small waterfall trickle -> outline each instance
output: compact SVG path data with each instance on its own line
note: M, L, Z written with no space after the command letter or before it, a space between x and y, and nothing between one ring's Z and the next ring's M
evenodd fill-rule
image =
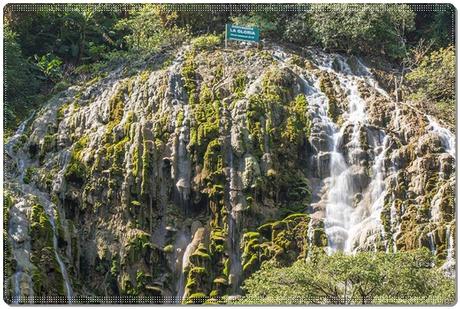
M432 230L431 232L427 233L428 240L429 244L429 248L432 254L435 255L436 255L436 245L433 232Z
M448 153L453 157L455 158L456 147L455 140L456 138L454 134L453 134L447 129L443 127L432 117L428 115L425 117L427 117L429 124L427 128L428 131L431 131L435 133L439 136L446 151Z
M192 239L187 239L186 234L181 234L180 239L180 245L179 243L181 254L178 255L178 259L175 263L179 264L179 269L180 273L179 275L179 279L176 284L176 290L177 290L175 302L180 303L184 299L185 295L185 281L186 269L189 263L189 258L193 250L193 246Z
M33 285L30 274L33 266L30 261L30 257L31 245L29 233L29 224L27 218L27 212L28 206L25 199L21 199L9 209L10 215L8 230L8 234L11 238L12 242L12 255L16 263L16 271L12 277L12 289L13 287L12 303L18 304L27 302L23 295L27 295L32 302L33 298ZM24 281L29 288L30 289L22 291L21 285Z
M5 144L5 149L10 157L17 162L17 166L18 175L15 180L15 184L23 197L29 196L36 196L43 207L52 227L53 237L52 241L56 260L59 266L63 279L68 302L72 302L73 298L73 292L68 274L64 263L59 253L57 234L57 230L55 220L55 211L58 211L56 206L52 203L47 195L32 184L28 184L24 183L24 174L30 163L25 152L21 150L14 151L15 148L28 123L34 115L33 114L21 124L13 137ZM18 270L14 275L15 279L14 293L16 298L22 294L19 278L26 276L30 282L29 286L32 287L32 281L26 271L30 271L30 243L28 240L25 245L21 245L24 239L31 239L24 227L29 224L25 214L28 207L26 200L22 200L20 208L18 205L17 212L11 212L12 217L10 219L9 234L12 235L14 252L13 253L17 261L21 260ZM65 165L69 162L69 157L64 161L64 166L61 171L65 169ZM15 239L15 235L21 234L21 240Z
M445 263L441 266L441 270L448 276L454 278L456 274L456 260L454 254L455 256L455 246L454 233L451 232L451 227L450 225L446 227L446 239L447 247L446 252L447 254Z
M61 167L62 166L61 168L58 172L55 179L53 181L52 187L54 192L58 193L61 200L65 199L64 198L65 190L65 183L64 176L68 166L70 162L71 156L70 151L64 150L60 153L59 159L59 163Z
M59 265L64 282L66 293L67 299L70 304L73 300L73 292L70 281L67 271L66 267L58 251L59 251L57 235L54 211L58 211L51 202L50 203L46 203L45 210L52 227L53 235L53 246L56 259Z
M235 191L236 185L236 179L235 177L233 152L231 147L228 152L229 162L230 176L229 174L230 194L229 212L228 221L228 226L230 241L230 273L232 284L232 294L240 294L240 284L242 272L242 269L240 253L240 248L239 244L240 238L238 228L239 212L235 209L238 201L238 191Z

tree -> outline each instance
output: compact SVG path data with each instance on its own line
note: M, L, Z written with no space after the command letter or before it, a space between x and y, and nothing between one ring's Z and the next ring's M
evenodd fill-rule
M29 96L35 93L38 89L38 82L35 75L32 72L31 64L27 62L17 41L17 34L13 32L8 23L6 23L4 29L4 43L5 71L4 76L5 80L4 85L4 103L5 127L7 130L13 128L17 124L18 120L27 115L24 112L24 104Z
M384 54L393 60L402 58L405 54L407 32L414 29L414 21L415 15L408 5L355 4L357 5L343 4L339 5L335 4L318 4L312 6L311 15L311 19L314 35L323 47L331 50L378 55Z
M314 255L307 261L297 261L291 267L280 268L271 263L264 264L261 269L244 282L244 289L247 295L242 302L247 303L258 303L262 302L292 304L321 303L344 304L396 303L411 299L416 302L426 303L431 301L439 303L452 302L455 298L455 286L453 281L447 278L433 267L433 259L428 250L423 249L415 251L391 254L370 252L365 252L349 255L338 253L328 256L321 252ZM442 286L443 290L438 289Z
M453 45L446 48L441 48L423 56L418 62L418 65L410 72L406 76L410 92L409 99L424 102L427 109L433 112L446 121L453 127L455 126L455 80L456 76L455 63L455 51Z
M148 52L154 52L167 45L175 45L183 41L187 36L187 32L185 28L180 28L175 25L177 14L175 11L168 11L164 6L155 4L147 4L138 8L132 9L129 14L129 17L122 19L115 24L115 29L120 30L126 30L128 33L124 38L129 48L135 51Z

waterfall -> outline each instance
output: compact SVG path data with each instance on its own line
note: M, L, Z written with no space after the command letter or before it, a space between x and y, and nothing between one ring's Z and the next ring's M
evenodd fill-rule
M186 236L182 233L178 240L180 249L180 253L178 257L176 262L179 266L180 275L176 285L177 294L176 295L176 302L179 303L184 299L185 295L185 280L186 268L189 263L189 258L192 253L193 249L193 244L192 239L188 240Z
M22 151L18 152L13 155L15 146L23 133L27 124L32 118L33 114L21 124L13 137L6 143L5 148L7 152L12 159L16 159L17 167L19 174L16 179L16 184L22 196L32 195L37 197L43 207L52 227L53 234L52 238L54 253L62 275L65 286L66 294L68 301L72 303L73 293L68 274L64 263L59 253L54 211L57 211L57 207L50 201L46 194L34 186L24 183L23 178L28 163L26 154ZM27 269L30 269L30 260L29 256L30 248L30 237L28 234L28 225L26 213L30 205L26 205L26 201L24 200L12 207L18 211L12 211L10 220L9 233L12 237L13 241L14 255L17 261L21 260L18 270L14 276L14 297L18 298L22 294L19 278L27 275L23 272ZM25 238L27 241L25 245L21 244ZM29 278L30 286L32 286L32 282ZM22 263L27 267L21 267ZM25 228L27 225L27 231Z
M450 225L446 227L446 241L447 247L446 251L447 254L445 263L442 265L440 269L448 276L452 278L455 278L456 272L455 265L456 263L454 255L455 253L455 244L454 235L451 231L451 227Z
M361 98L358 88L358 81L363 81L373 87L381 95L388 98L388 94L380 88L368 70L361 62L357 60L359 75L354 75L345 58L338 55L329 56L319 51L314 51L314 56L319 68L336 77L345 93L348 104L348 111L343 114L344 122L340 129L327 115L328 99L320 90L318 77L312 77L310 83L305 77L301 76L306 86L306 97L313 115L313 124L330 136L326 149L322 146L316 148L319 171L322 163L318 160L329 153L329 178L325 181L329 188L325 204L325 231L328 238L328 253L339 251L352 252L361 247L373 245L376 250L376 242L379 235L384 239L384 232L380 220L381 211L383 207L385 194L385 160L388 148L388 138L383 130L379 130L375 135L370 134L374 149L374 162L371 170L373 179L366 189L361 189L356 183L356 170L363 169L361 158L364 152L361 145L360 136L367 123L367 115L365 109L365 101ZM351 125L352 129L349 141L344 145L345 130ZM354 198L356 193L365 195L356 205ZM333 69L334 65L339 67L339 72ZM343 148L347 150L345 155Z
M29 274L33 267L30 261L30 254L31 246L29 232L29 223L27 220L27 214L28 206L24 198L11 207L9 220L8 233L12 241L12 254L16 263L16 271L12 277L12 287L13 289L12 302L16 304L23 303L25 300L23 295L27 295L31 302L33 299L33 284ZM25 281L30 289L21 292L21 282Z
M314 240L314 233L313 220L311 217L309 223L307 232L308 246L307 259L311 257L312 256L312 252Z
M185 214L187 214L189 204L191 172L192 165L187 148L190 137L190 130L189 126L190 120L190 109L187 102L187 94L183 86L181 70L185 54L189 47L184 47L178 54L169 69L168 75L168 84L169 88L165 95L167 100L171 100L175 110L175 116L180 112L183 112L183 121L179 124L175 124L179 127L179 131L176 130L177 137L177 141L173 151L172 156L174 159L173 172L173 176L175 180L176 193L176 200L183 209Z
M349 231L345 251L350 252L360 248L358 247L368 245L366 238L369 234L373 236L368 239L370 240L374 246L374 250L376 250L377 238L379 232L384 240L384 238L380 215L384 205L385 189L385 169L384 162L387 151L388 148L380 149L387 145L389 138L382 131L381 134L385 135L381 147L375 146L375 151L381 153L376 156L372 170L372 175L373 179L369 185L367 193L365 197L352 212L351 217L351 227ZM367 249L365 246L360 249ZM359 245L355 248L356 243Z
M73 299L73 292L67 272L66 267L59 254L58 251L59 250L56 230L55 219L53 211L57 211L57 209L55 210L54 204L50 203L44 203L48 206L45 206L45 211L51 224L53 232L53 246L56 259L59 265L64 282L65 285L66 295L69 303L71 303Z
M64 176L68 166L70 162L71 156L70 152L66 150L63 150L60 154L59 159L59 163L62 167L58 172L55 179L53 181L52 187L54 192L59 193L59 196L62 201L64 199L65 189L65 183Z
M435 257L436 253L436 246L434 238L433 231L427 233L429 245L429 248L431 252Z
M21 123L13 136L9 138L8 142L6 143L4 147L8 155L12 158L14 158L14 147L17 143L19 139L22 135L24 132L26 127L29 122L33 117L35 115L35 111L33 112L32 112L30 116Z
M430 130L440 137L442 144L445 149L445 151L455 158L455 153L456 149L455 142L455 135L453 134L447 129L443 127L432 117L428 115L425 116L427 117L429 124L427 128L429 132Z

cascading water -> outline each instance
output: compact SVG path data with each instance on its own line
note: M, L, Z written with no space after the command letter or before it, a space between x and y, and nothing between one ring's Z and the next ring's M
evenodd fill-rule
M425 117L427 117L429 124L427 128L428 131L432 131L433 132L439 136L445 149L445 151L455 158L455 135L453 134L447 129L443 127L432 117L428 115Z
M189 258L192 253L193 246L191 239L187 239L186 235L183 232L179 237L176 243L176 246L179 247L180 252L177 256L177 262L180 274L179 275L179 280L177 281L176 288L177 292L175 302L179 304L185 295L185 280L186 268L189 262Z
M28 301L32 302L33 298L33 285L30 274L32 269L32 265L30 261L30 254L31 246L29 232L29 224L27 220L27 213L28 206L24 198L11 207L8 232L12 240L12 254L16 262L16 271L13 275L12 286L13 290L12 303L24 303Z
M443 270L446 275L453 278L456 274L455 265L456 263L454 255L455 255L455 249L454 236L452 232L451 231L451 227L450 225L446 227L446 233L447 253L446 262L441 266L441 270Z
M382 146L374 145L374 151L376 155L372 169L372 180L367 189L362 200L354 209L351 215L351 227L349 231L345 251L350 252L361 249L366 250L371 243L374 247L374 250L377 250L376 244L378 240L377 236L381 235L382 239L384 239L383 231L380 216L384 204L385 190L385 168L384 163L388 148L386 148L389 140L383 131L379 133L384 136Z
M58 251L59 251L56 226L55 221L55 212L57 208L49 199L45 194L33 185L24 183L24 174L29 164L27 154L23 150L14 151L15 148L28 123L34 115L33 114L21 124L13 137L6 143L5 148L9 156L17 161L17 167L18 175L15 183L22 196L34 196L38 198L40 203L43 207L52 227L52 238L54 252L64 281L67 300L72 303L73 293L68 274L64 263ZM26 214L28 206L25 200L21 200L21 205L17 204L16 206L20 206L17 213L11 212L12 216L10 219L9 234L12 235L13 243L13 253L15 258L19 265L18 270L14 275L14 293L13 298L20 299L20 295L24 294L33 295L30 291L21 292L20 278L28 278L30 288L34 285L30 277L26 272L31 270L28 265L30 262L29 254L30 250L30 237L28 234L28 223ZM25 238L28 242L21 244ZM22 221L17 221L18 217Z
M366 245L369 234L376 238L375 233L382 231L380 221L380 214L383 204L384 181L383 172L385 151L380 150L380 154L375 156L373 168L373 180L369 185L366 192L361 192L356 183L356 171L363 167L361 163L363 152L360 139L361 130L366 123L367 117L365 110L365 102L359 94L357 82L358 78L351 74L351 70L342 57L336 57L334 61L339 63L342 72L332 73L332 61L328 61L330 66L325 68L331 73L336 75L342 88L346 91L349 108L348 113L343 113L345 121L340 131L335 134L333 139L334 143L331 155L330 173L331 177L328 201L326 208L325 229L329 239L329 246L330 252L340 251L352 252L362 246ZM375 150L385 143L381 136L385 134L379 130L373 146ZM349 125L353 128L349 141L346 145L342 145L345 131ZM356 205L354 199L355 193L364 193L363 199ZM347 158L344 157L341 147L345 146L348 154ZM367 81L371 78L366 76ZM365 68L364 72L369 71Z
M361 97L358 90L358 81L363 81L372 86L378 94L388 98L387 93L379 87L377 83L370 74L368 69L357 59L358 70L362 76L355 76L343 57L337 55L333 58L317 51L314 55L319 64L319 68L337 77L341 87L345 92L348 103L348 112L344 113L344 123L339 130L336 124L328 117L326 108L328 101L327 97L321 92L318 78L312 77L313 82L309 82L302 77L307 85L306 96L313 115L313 123L332 137L328 139L329 148L317 147L317 159L329 155L329 177L326 182L328 189L325 210L325 230L328 237L329 254L338 250L350 252L375 242L378 235L384 233L380 220L380 214L383 207L385 188L385 171L384 164L387 153L386 146L388 139L382 130L370 135L374 149L374 162L371 170L373 179L363 193L356 185L355 172L362 167L361 159L364 152L361 146L360 136L368 118L365 111L365 102ZM352 131L349 137L349 141L344 146L345 130L352 125ZM356 205L355 198L355 193L361 193L365 196ZM339 73L334 70L333 66L340 67ZM317 162L319 169L321 169L321 162Z

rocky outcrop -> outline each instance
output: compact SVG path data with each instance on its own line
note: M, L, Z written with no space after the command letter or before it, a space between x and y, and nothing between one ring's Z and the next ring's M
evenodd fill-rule
M74 86L52 99L7 145L5 195L10 202L4 205L9 214L6 259L8 268L7 299L61 295L63 301L75 299L88 303L94 296L103 301L111 296L137 297L135 301L177 302L185 295L187 303L241 293L242 281L267 261L287 265L300 258L307 258L313 250L331 249L337 234L331 229L340 227L354 241L348 241L348 250L408 250L422 246L429 247L442 261L453 258L454 213L455 159L448 133L409 103L395 103L375 82L368 70L359 60L312 50L297 54L291 51L280 54L279 48L219 50L199 50L188 45L160 65L131 73L128 64L91 84ZM332 222L328 212L333 201L343 203L358 221L347 227ZM350 184L348 193L337 190L342 178ZM358 107L363 118L353 118ZM333 197L335 193L348 194L345 198ZM332 169L340 162L341 169Z

